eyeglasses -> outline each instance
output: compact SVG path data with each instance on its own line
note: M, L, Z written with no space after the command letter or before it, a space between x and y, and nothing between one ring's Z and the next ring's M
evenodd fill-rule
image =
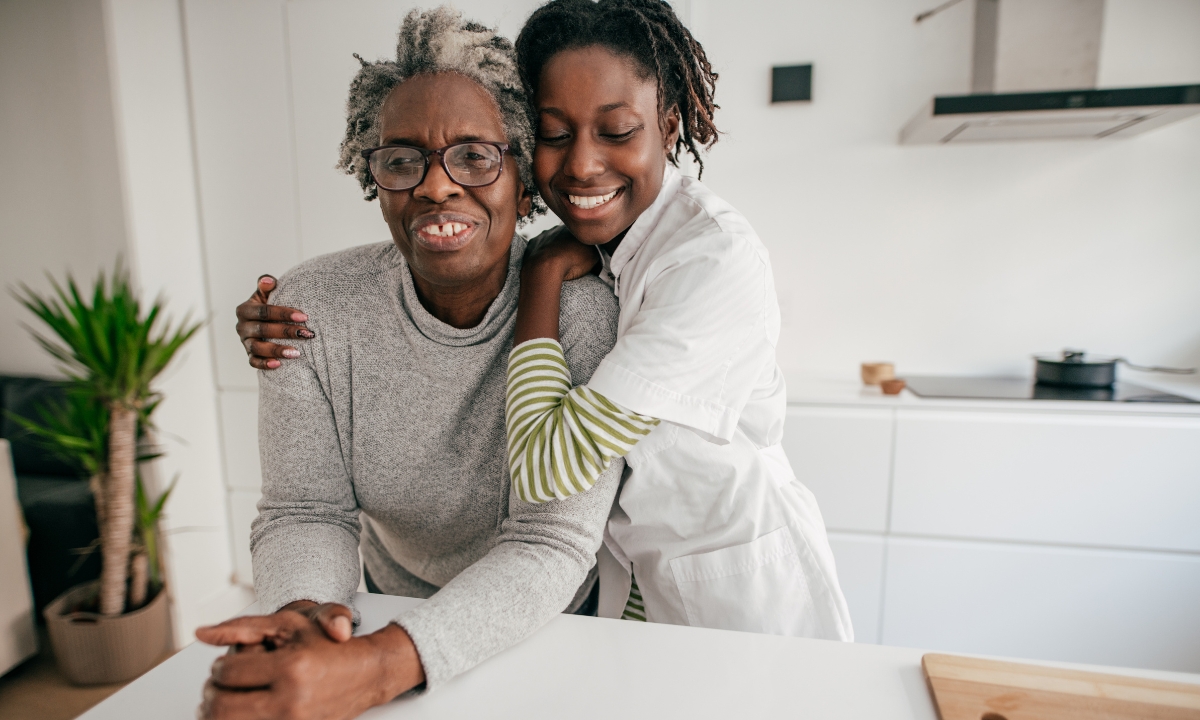
M436 150L400 145L381 146L362 151L361 156L368 161L368 168L372 178L378 187L392 191L408 190L422 184L430 164L430 156L437 154L443 168L452 181L464 187L480 187L490 185L498 180L502 171L504 154L510 149L508 143L480 142L458 142Z

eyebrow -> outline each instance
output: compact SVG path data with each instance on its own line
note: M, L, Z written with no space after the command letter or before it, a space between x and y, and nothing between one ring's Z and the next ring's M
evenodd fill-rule
M630 104L622 101L603 105L598 108L598 113L606 113L617 109L626 108L631 108ZM547 114L556 117L565 117L565 112L559 108L553 107L539 108L539 114Z
M381 146L398 145L403 145L415 147L425 147L421 142L412 138L401 137L381 139ZM450 144L469 142L504 142L503 140L499 141L490 141L477 134L466 134L455 136L451 139Z

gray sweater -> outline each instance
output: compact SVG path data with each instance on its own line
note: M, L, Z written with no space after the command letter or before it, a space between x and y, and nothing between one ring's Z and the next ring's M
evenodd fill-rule
M359 579L359 547L371 579L386 593L431 599L394 619L414 639L431 689L534 632L556 614L579 603L578 592L589 577L623 465L611 467L591 491L560 501L533 506L510 496L504 421L505 375L515 322L521 260L526 241L514 238L505 286L478 327L460 330L438 321L420 305L407 264L391 243L363 246L306 261L282 277L271 301L304 309L317 337L300 345L303 356L259 377L259 433L263 486L251 540L256 590L265 612L300 599L351 605ZM600 280L591 276L565 285L561 305L561 338L576 384L585 383L616 340L617 300Z

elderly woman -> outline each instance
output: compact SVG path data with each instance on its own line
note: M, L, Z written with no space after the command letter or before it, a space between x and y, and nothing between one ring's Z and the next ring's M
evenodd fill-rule
M510 496L503 414L507 357L512 344L524 240L514 232L518 221L536 211L531 174L532 129L509 41L445 8L406 16L400 31L396 61L365 63L351 86L347 127L339 167L357 176L369 199L377 196L393 242L364 246L306 261L281 279L272 301L307 309L315 339L305 344L300 359L260 378L260 442L264 492L251 537L257 595L270 615L237 619L197 632L205 642L247 648L218 660L205 693L202 717L352 717L421 684L431 689L532 633L557 613L577 609L595 582L590 574L622 468L611 468L592 491L557 503L534 505ZM562 300L563 343L577 382L585 381L614 343L617 303L600 279L589 277L567 284ZM385 593L430 598L376 633L348 640L360 547L369 584Z

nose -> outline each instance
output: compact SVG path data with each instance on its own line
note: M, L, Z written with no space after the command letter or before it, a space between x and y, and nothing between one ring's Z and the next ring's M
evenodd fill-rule
M606 166L601 148L590 137L577 137L568 148L561 171L572 180L585 181L604 174Z
M429 159L430 164L425 176L421 183L413 189L413 195L436 204L441 204L453 197L464 195L464 189L450 178L446 172L438 155L432 155Z

